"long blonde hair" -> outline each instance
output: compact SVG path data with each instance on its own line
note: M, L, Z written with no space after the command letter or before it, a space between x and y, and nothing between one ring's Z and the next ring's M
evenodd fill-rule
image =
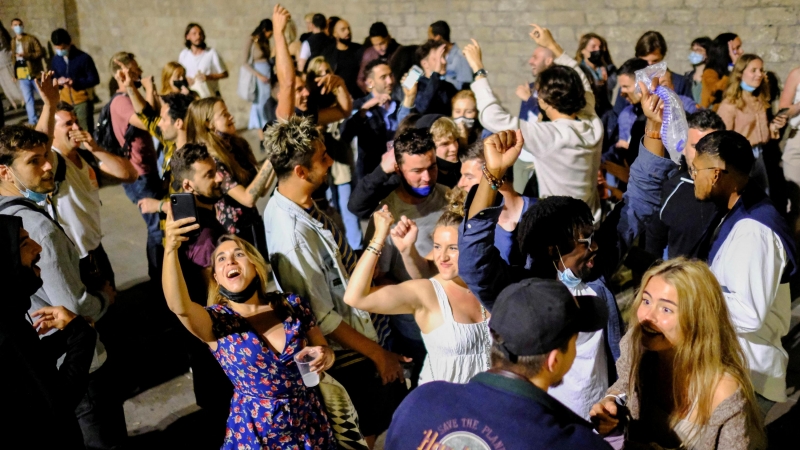
M163 67L161 75L161 88L158 95L166 95L171 93L173 88L171 80L173 76L176 72L182 73L185 79L186 74L186 70L180 63L173 61L169 62Z
M706 263L681 257L666 261L652 268L644 276L631 309L637 311L642 302L644 289L652 278L658 276L675 289L679 300L678 311L678 322L682 338L675 346L675 354L672 364L673 400L675 408L670 416L670 424L673 429L679 421L687 417L694 407L696 414L689 442L698 437L700 429L708 423L712 413L711 408L716 387L722 376L726 374L736 380L746 400L745 413L751 426L762 430L763 425L757 412L755 396L744 353L739 344L720 285ZM629 376L629 386L637 391L641 400L642 386L639 376L643 371L641 366L647 350L641 345L642 333L641 325L635 318L631 331L631 370Z
M730 82L724 94L724 99L732 103L739 109L744 108L745 104L743 98L742 99L744 90L741 88L742 76L748 65L753 61L763 61L759 56L752 54L744 54L738 59L730 76ZM764 109L770 108L770 87L765 67L763 70L764 76L761 83L751 95L757 98Z
M228 135L224 138L215 132L212 127L214 105L219 102L225 102L219 97L210 97L192 102L187 111L186 130L188 143L194 143L205 144L211 156L224 165L238 183L246 186L252 181L253 173L240 165L232 153L232 146L238 146L246 155L248 160L254 169L257 163L250 147L246 140L234 135Z
M290 315L291 308L284 295L277 293L270 293L267 291L269 271L267 262L257 249L248 242L234 235L224 235L218 239L217 247L213 253L211 260L209 281L207 305L210 306L217 304L227 305L228 300L220 294L219 289L220 286L214 276L217 256L217 250L222 243L233 241L241 249L249 261L254 265L256 273L259 277L260 285L257 291L260 300L264 303L270 304L277 313L281 320Z

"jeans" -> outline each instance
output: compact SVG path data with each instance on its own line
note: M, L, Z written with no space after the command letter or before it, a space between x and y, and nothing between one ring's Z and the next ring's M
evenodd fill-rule
M763 152L761 145L757 145L753 147L753 153L755 161L750 174L750 179L768 195L769 195L769 184L766 164L765 164Z
M351 183L342 184L334 186L331 193L334 201L337 206L341 216L347 241L353 250L361 250L363 246L362 238L362 231L360 227L360 222L357 216L350 212L347 206L352 192L352 187Z
M102 367L89 375L89 382L86 393L76 408L75 413L84 437L85 448L93 450L118 448L127 439L127 432L122 400L115 391L115 385L110 378L111 374L107 372L106 368Z
M36 125L38 120L36 115L35 104L35 94L37 90L35 83L35 79L31 78L32 79L18 79L20 88L22 92L29 123Z
M159 227L160 217L159 213L141 213L142 217L146 224L148 232L147 245L148 272L152 281L156 282L160 282L161 264L161 257L163 257L163 232ZM159 199L163 197L162 186L157 170L145 175L140 175L138 179L132 183L123 185L127 197L135 204L140 200L144 198L154 198Z

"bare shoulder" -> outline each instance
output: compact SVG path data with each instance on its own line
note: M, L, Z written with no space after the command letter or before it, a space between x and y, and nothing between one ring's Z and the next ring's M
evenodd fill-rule
M716 409L722 402L736 393L740 386L738 381L730 375L726 373L722 377L716 386L712 402L712 411Z

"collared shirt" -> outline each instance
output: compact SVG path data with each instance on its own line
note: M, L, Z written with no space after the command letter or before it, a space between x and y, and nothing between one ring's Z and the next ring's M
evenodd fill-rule
M396 411L386 439L386 448L407 449L461 448L507 450L516 449L610 449L599 435L594 433L590 424L576 415L546 392L526 380L507 377L496 373L485 372L477 375L465 384L433 382L422 385L410 393Z
M396 132L399 123L396 115L394 115L398 108L398 102L391 100L387 103L388 107L379 107L384 121L386 131L387 141L392 140L395 132ZM366 116L369 118L373 116L372 110L366 111Z

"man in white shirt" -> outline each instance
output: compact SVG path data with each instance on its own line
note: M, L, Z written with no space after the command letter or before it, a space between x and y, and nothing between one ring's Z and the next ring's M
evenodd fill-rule
M524 149L533 156L540 196L562 195L580 199L587 203L592 210L596 222L600 222L601 212L597 182L604 132L602 122L594 110L595 99L589 81L579 68L577 62L568 56L553 38L549 30L535 25L531 35L537 44L550 50L555 57L553 66L538 75L538 102L541 110L549 118L549 122L533 122L513 116L500 103L492 91L482 61L481 50L476 41L464 48L464 54L475 74L475 82L470 86L476 97L481 122L485 128L493 132L520 129L525 141Z
M788 356L780 341L789 331L791 312L791 300L788 280L797 270L794 241L787 225L761 189L749 180L749 174L754 163L752 149L747 139L734 131L716 131L702 138L696 145L696 155L689 170L694 181L695 195L698 200L714 202L720 212L710 225L700 245L697 256L707 259L722 288L732 321L748 363L763 419L775 402L786 402L786 375Z
M72 106L62 102L56 107L54 134L51 159L55 176L56 189L51 195L47 209L51 216L63 227L65 232L76 245L81 259L80 263L82 275L86 284L91 284L89 278L95 279L100 283L104 281L114 286L114 274L107 256L101 244L102 234L100 219L99 173L95 172L95 167L110 177L126 182L134 182L139 175L130 160L107 152L98 146L89 132L81 129ZM101 286L87 286L91 289L103 288ZM80 151L83 143L87 151Z
M218 80L228 78L229 74L225 65L215 49L206 47L205 34L201 26L195 23L190 23L187 27L185 33L185 43L186 49L182 50L179 56L179 63L186 69L186 77L191 89L197 91L202 97L215 96L220 96ZM200 84L195 83L206 83L208 92L204 92Z

